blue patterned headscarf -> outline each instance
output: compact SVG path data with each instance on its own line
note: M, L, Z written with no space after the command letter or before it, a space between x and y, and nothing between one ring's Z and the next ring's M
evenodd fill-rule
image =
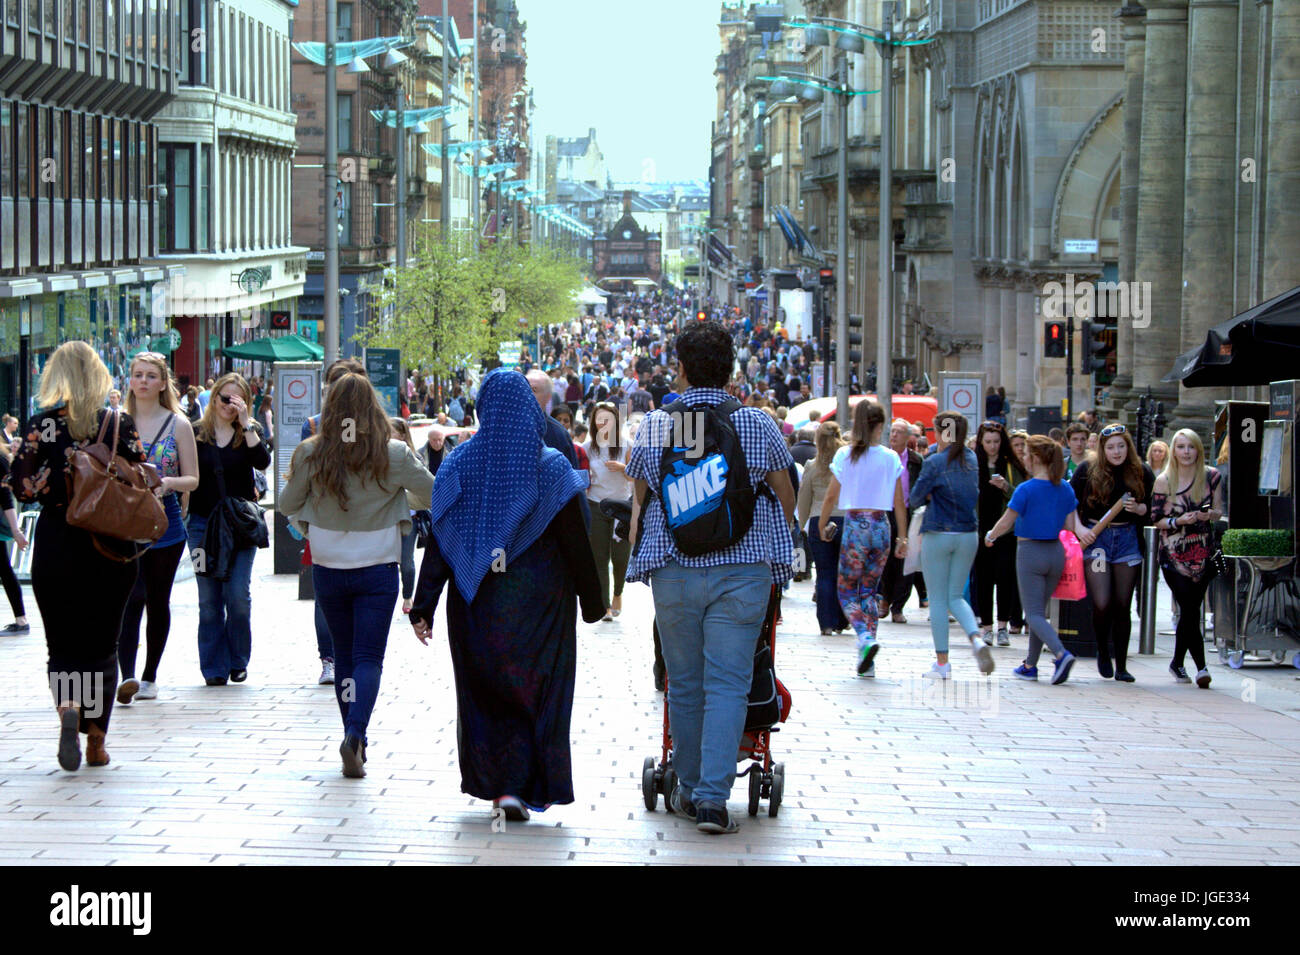
M546 420L523 374L499 368L483 378L477 405L481 426L474 436L454 449L441 464L433 490L431 512L434 535L443 556L453 569L456 585L466 601L470 603L497 556L504 554L507 566L531 546L570 499L585 489L585 481L561 453L544 445Z

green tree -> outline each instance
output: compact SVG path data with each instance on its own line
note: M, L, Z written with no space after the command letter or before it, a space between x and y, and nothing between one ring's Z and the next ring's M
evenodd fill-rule
M575 311L572 295L582 287L581 262L572 256L553 250L497 242L475 250L472 237L463 236L441 242L436 229L425 226L418 232L413 247L417 250L406 268L388 276L381 287L370 290L379 318L356 337L363 346L401 348L404 364L444 378L468 362L495 359L500 342L524 338L535 326L569 321Z

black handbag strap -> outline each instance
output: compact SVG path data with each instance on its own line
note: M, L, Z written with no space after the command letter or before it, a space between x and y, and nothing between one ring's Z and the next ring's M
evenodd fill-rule
M170 414L163 423L158 432L148 446L146 453L147 456L151 457L156 446L170 426L174 427L175 418L174 414Z

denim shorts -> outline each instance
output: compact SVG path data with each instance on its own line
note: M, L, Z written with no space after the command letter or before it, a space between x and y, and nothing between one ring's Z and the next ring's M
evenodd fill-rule
M1106 527L1086 551L1084 557L1091 560L1100 554L1107 563L1135 566L1141 564L1143 560L1138 541L1137 528L1132 525Z

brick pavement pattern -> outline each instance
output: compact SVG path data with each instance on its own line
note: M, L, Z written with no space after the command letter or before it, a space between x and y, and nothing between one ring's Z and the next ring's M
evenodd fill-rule
M426 649L397 612L371 736L367 779L344 779L337 751L342 732L331 688L318 686L311 602L296 600L296 579L270 576L270 552L262 551L254 571L254 644L248 684L206 688L197 668L195 584L178 581L158 700L116 707L108 743L112 765L66 774L56 764L57 722L44 679L45 650L37 615L30 635L0 638L0 656L11 690L0 703L0 862L32 865L101 864L699 863L1154 864L1300 864L1300 685L1294 669L1264 666L1234 672L1212 661L1213 689L1174 684L1166 671L1170 638L1163 638L1157 656L1132 656L1133 686L1100 679L1091 661L1081 660L1068 684L1025 683L1010 676L1026 645L1023 634L995 653L997 673L984 681L954 632L953 682L936 685L920 678L933 659L925 611L909 606L906 626L883 622L876 680L857 678L852 637L818 635L808 581L787 591L776 653L778 673L794 695L794 712L773 742L788 777L779 818L745 816L746 780L736 785L730 807L742 824L737 836L706 837L684 818L643 808L640 786L642 760L659 752L662 698L651 686L650 589L629 584L623 614L614 622L579 626L579 667L572 740L576 803L540 813L529 824L492 824L490 805L459 793L453 682L442 614Z

